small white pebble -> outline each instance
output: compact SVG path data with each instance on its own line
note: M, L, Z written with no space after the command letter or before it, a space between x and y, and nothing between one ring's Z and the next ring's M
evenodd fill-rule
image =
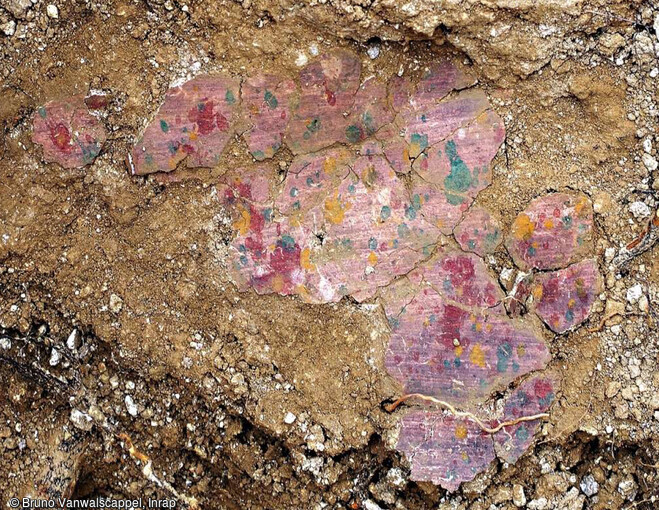
M287 413L284 418L284 422L287 424L291 424L295 422L296 418L296 415L291 412L287 412Z
M78 334L77 329L73 329L67 339L66 343L67 347L71 350L75 350L77 347L77 338Z
M380 53L380 49L379 45L375 44L373 44L368 47L367 52L369 58L373 60L379 57Z
M127 410L130 415L134 417L137 416L138 412L138 408L137 406L130 395L126 395L125 398L125 403Z
M304 52L299 52L297 58L295 62L296 66L301 67L307 64L308 60L308 58Z
M46 9L48 17L52 19L58 19L59 17L59 12L57 6L53 4L49 4Z
M61 355L59 351L57 349L53 348L51 352L51 354L49 362L50 366L54 366L53 367L58 365L61 359Z
M643 290L641 284L635 284L634 286L630 287L627 291L626 295L627 301L631 304L635 304L640 298L643 294Z
M650 208L642 201L636 201L629 205L629 209L632 214L637 220L646 218L650 216L651 212Z

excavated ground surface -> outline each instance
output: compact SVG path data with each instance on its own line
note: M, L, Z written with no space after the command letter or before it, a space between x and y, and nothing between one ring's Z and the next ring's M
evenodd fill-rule
M442 2L322 2L315 6L290 2L115 1L46 3L7 0L0 5L0 425L0 500L31 494L126 498L171 497L171 492L145 477L125 438L151 459L155 475L185 498L195 497L203 508L515 508L654 508L659 494L659 370L658 332L659 258L656 246L618 265L620 250L640 237L645 247L658 238L653 222L659 200L657 109L659 11L646 1L539 2L533 10L522 1L467 2L459 8ZM452 495L431 484L410 482L410 464L393 446L400 415L382 409L403 390L384 368L390 329L382 309L345 298L334 304L308 304L296 297L239 292L228 277L228 247L236 235L230 213L213 200L213 190L225 172L253 164L243 138L232 137L220 163L209 169L176 170L181 178L131 176L124 161L173 84L200 74L278 73L293 79L314 55L347 48L362 59L362 75L418 77L436 60L449 58L470 69L505 124L506 138L492 165L492 183L474 202L496 216L507 237L512 220L535 198L553 191L586 194L594 208L594 254L605 283L588 321L563 335L542 331L552 356L549 367L562 381L549 417L539 428L534 444L513 466L497 461ZM42 148L32 142L32 118L46 101L85 94L100 89L111 99L103 123L109 135L96 162L80 170L44 163ZM507 294L514 280L514 262L503 244L484 261ZM288 168L294 156L284 149L269 163L275 171Z

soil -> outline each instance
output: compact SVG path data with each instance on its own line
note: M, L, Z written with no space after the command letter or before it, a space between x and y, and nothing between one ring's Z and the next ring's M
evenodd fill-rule
M650 229L659 203L658 136L659 9L650 2L604 0L519 2L510 0L453 2L341 1L298 3L287 0L201 1L54 1L56 15L45 1L4 0L0 5L0 389L0 500L38 494L47 497L177 498L181 508L194 497L202 508L329 508L581 509L656 508L659 491L659 308L659 251L649 241L622 266L614 257ZM251 163L242 138L234 138L216 168L177 171L174 178L130 176L124 160L172 84L202 73L277 72L293 78L313 55L344 47L362 57L363 75L418 75L438 57L451 58L474 74L506 125L506 139L493 164L493 183L476 199L507 228L531 199L552 191L579 191L593 200L595 215L595 251L606 286L585 325L562 336L543 330L562 386L533 446L514 466L499 462L451 494L431 484L409 481L409 462L393 448L399 418L382 407L402 393L383 365L390 330L381 308L346 298L336 304L310 305L297 298L237 291L226 275L227 245L233 237L230 218L213 197L215 183L227 170ZM90 92L103 89L111 99L104 123L109 135L100 157L82 170L44 163L41 148L31 142L32 114L45 102ZM486 260L496 278L515 266L503 245ZM151 461L154 477L145 476L139 456L128 441ZM289 163L293 155L281 150L270 164ZM377 46L377 59L367 52Z

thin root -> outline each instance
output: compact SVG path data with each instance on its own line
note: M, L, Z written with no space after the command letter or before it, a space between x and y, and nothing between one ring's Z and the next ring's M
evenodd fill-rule
M172 485L165 481L158 478L153 471L151 459L145 454L139 451L134 445L130 437L124 433L120 433L116 437L123 442L126 449L131 457L143 464L142 473L146 479L160 487L165 489L173 495L177 500L186 503L191 510L199 510L199 504L196 498L187 496L178 492Z
M489 427L475 415L469 412L459 411L449 403L430 396L417 393L410 393L402 396L392 403L385 406L385 411L392 412L401 404L411 398L417 398L434 403L450 411L454 416L462 418L467 418L474 422L485 432L489 434L495 434L505 427L515 425L524 422L532 421L549 417L549 413L541 413L528 416L524 416L511 420L502 422L493 428Z

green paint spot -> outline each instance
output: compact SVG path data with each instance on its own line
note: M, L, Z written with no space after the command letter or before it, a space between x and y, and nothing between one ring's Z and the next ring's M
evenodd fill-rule
M291 251L295 249L295 240L289 235L283 235L281 239L278 243L283 249L287 251Z
M391 210L389 206L383 206L381 209L381 211L380 216L383 221L387 220L389 218L391 214Z
M446 142L445 149L446 154L449 159L451 168L450 173L445 179L444 182L445 188L450 191L462 193L466 192L472 186L472 176L467 166L458 155L455 143L452 139L451 141Z
M307 126L307 130L312 133L316 132L320 129L321 125L320 121L318 118L314 118Z
M265 155L263 151L259 150L257 150L252 152L252 156L259 161L265 159Z
M445 196L449 204L454 206L461 205L464 201L464 197L458 196L460 195L455 195L450 193L446 193Z
M370 250L376 250L377 248L377 241L375 238L371 237L369 240L368 245Z
M362 121L364 125L366 133L370 135L374 134L376 130L373 122L373 118L371 114L369 112L365 112L362 116Z
M169 131L169 127L167 123L164 119L162 119L160 120L160 124L161 130L165 133L167 133Z
M278 101L274 94L268 90L265 91L264 99L268 106L271 110L277 108L278 104Z
M500 233L498 229L495 229L495 231L491 233L486 234L485 239L487 246L491 246L495 245L498 241L500 236Z
M236 101L235 97L232 91L228 89L225 95L225 101L229 104L234 104Z
M398 224L397 230L398 236L399 238L403 238L409 235L410 234L410 230L407 224L403 223L399 225Z
M417 133L413 133L410 139L411 143L416 144L418 144L419 148L419 152L423 151L424 150L428 147L428 136L424 134L424 135L419 134Z
M529 436L529 432L527 428L524 424L520 424L520 425L516 432L515 433L515 437L521 441L525 441L527 440Z
M354 125L351 125L346 128L346 132L345 133L346 137L351 143L355 143L359 141L361 137L361 132L358 126Z
M413 220L416 218L416 209L412 206L406 206L405 213L405 215L408 219Z
M43 107L39 107L38 110L37 110L41 118L46 118L47 114L46 109L42 106Z
M299 193L297 188L296 187L292 187L290 191L290 196L292 197L296 197L298 194Z
M501 373L506 371L508 367L508 364L512 356L512 348L510 344L506 342L500 345L497 349L497 371Z

